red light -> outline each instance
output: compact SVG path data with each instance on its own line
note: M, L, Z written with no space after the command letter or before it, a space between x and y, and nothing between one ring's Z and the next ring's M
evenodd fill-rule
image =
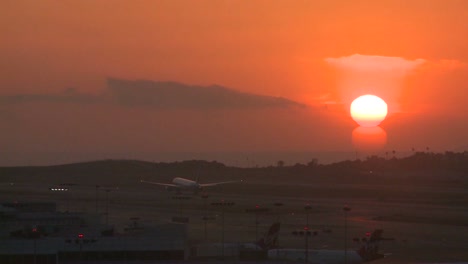
M37 232L37 228L33 228L32 231L33 232Z
M78 233L78 238L81 238L79 239L84 238L84 235L80 233L79 235Z
M304 227L304 230L307 231L309 230L309 227L305 226L307 227Z
M365 236L366 234L366 237L368 237L372 234L370 232L366 232Z
M256 207L258 210L259 206L260 205L255 205L255 209Z

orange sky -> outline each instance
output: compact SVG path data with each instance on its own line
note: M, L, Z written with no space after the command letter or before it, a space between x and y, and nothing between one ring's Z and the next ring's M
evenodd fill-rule
M134 80L174 81L192 85L218 85L249 93L283 97L310 105L306 110L248 112L244 110L225 112L179 112L100 105L59 105L53 102L10 104L0 103L0 128L4 131L0 143L4 153L37 151L47 149L60 152L128 151L235 151L296 151L352 150L351 133L355 125L347 113L350 96L356 93L356 85L370 82L368 76L375 76L371 84L388 98L390 116L381 124L387 133L387 148L405 149L428 146L440 150L463 148L468 145L464 135L468 134L468 107L466 103L468 83L468 0L358 1L325 0L321 1L278 1L262 0L240 1L204 0L193 1L173 0L117 0L43 1L3 0L0 12L0 96L35 94L57 94L71 87L83 93L98 95L106 92L106 77ZM355 82L356 74L343 71L329 62L330 58L346 58L356 54L422 62L396 79L381 77L374 72L360 72L365 82ZM163 130L160 143L154 135L159 129L151 120L175 120L179 120ZM64 119L68 131L63 131L58 124ZM30 135L29 130L45 133ZM178 135L178 140L172 140L171 135ZM343 82L356 84L344 87ZM212 121L206 115L216 116Z

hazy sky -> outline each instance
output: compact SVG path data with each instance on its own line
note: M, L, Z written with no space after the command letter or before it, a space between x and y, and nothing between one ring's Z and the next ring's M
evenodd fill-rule
M138 153L170 152L353 151L352 132L356 125L349 115L349 103L357 96L367 93L377 94L389 104L389 117L380 125L388 137L384 150L430 149L435 151L464 150L468 148L468 1L460 0L359 1L319 0L284 1L266 0L234 1L212 0L147 0L74 0L39 1L2 0L0 4L0 125L0 165L48 163L60 162L44 158L45 153L62 153L68 160L94 158L93 153L104 153L109 158L126 156L133 157ZM130 81L123 87L114 84L113 79ZM135 80L147 80L146 85Z

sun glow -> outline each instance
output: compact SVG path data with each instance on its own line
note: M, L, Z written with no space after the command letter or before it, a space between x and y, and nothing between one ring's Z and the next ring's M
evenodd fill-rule
M350 110L351 117L361 126L366 127L374 127L379 125L385 118L387 114L387 105L384 100L374 95L364 95L357 98L351 103Z
M354 129L352 133L352 141L353 145L357 151L364 152L370 152L381 151L385 146L387 142L387 135L385 131L381 127L377 126L371 127L367 127L359 126Z

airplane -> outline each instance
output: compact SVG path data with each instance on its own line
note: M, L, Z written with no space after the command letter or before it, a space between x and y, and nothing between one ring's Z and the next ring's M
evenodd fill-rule
M208 183L202 184L197 181L190 180L185 178L177 177L172 180L172 183L163 183L141 180L140 181L140 182L163 186L169 191L175 190L179 193L184 190L191 191L195 194L202 190L202 189L206 187L210 187L219 185L240 182L243 180L239 181L229 181L212 183Z
M271 225L266 233L261 238L254 242L246 243L234 243L230 242L224 243L204 243L196 245L192 250L192 252L196 258L200 259L204 258L207 259L218 258L223 256L229 258L235 257L239 257L243 253L257 253L261 255L266 255L267 251L278 247L278 238L280 227L280 222L276 222Z
M383 229L376 229L365 242L359 250L324 250L326 249L316 250L312 249L308 250L308 262L312 263L335 264L341 264L345 263L350 264L358 264L382 258L388 255L378 252L378 242L382 240L392 240L388 239L382 238ZM305 249L270 249L268 252L268 259L273 260L299 261L303 262L305 259Z

